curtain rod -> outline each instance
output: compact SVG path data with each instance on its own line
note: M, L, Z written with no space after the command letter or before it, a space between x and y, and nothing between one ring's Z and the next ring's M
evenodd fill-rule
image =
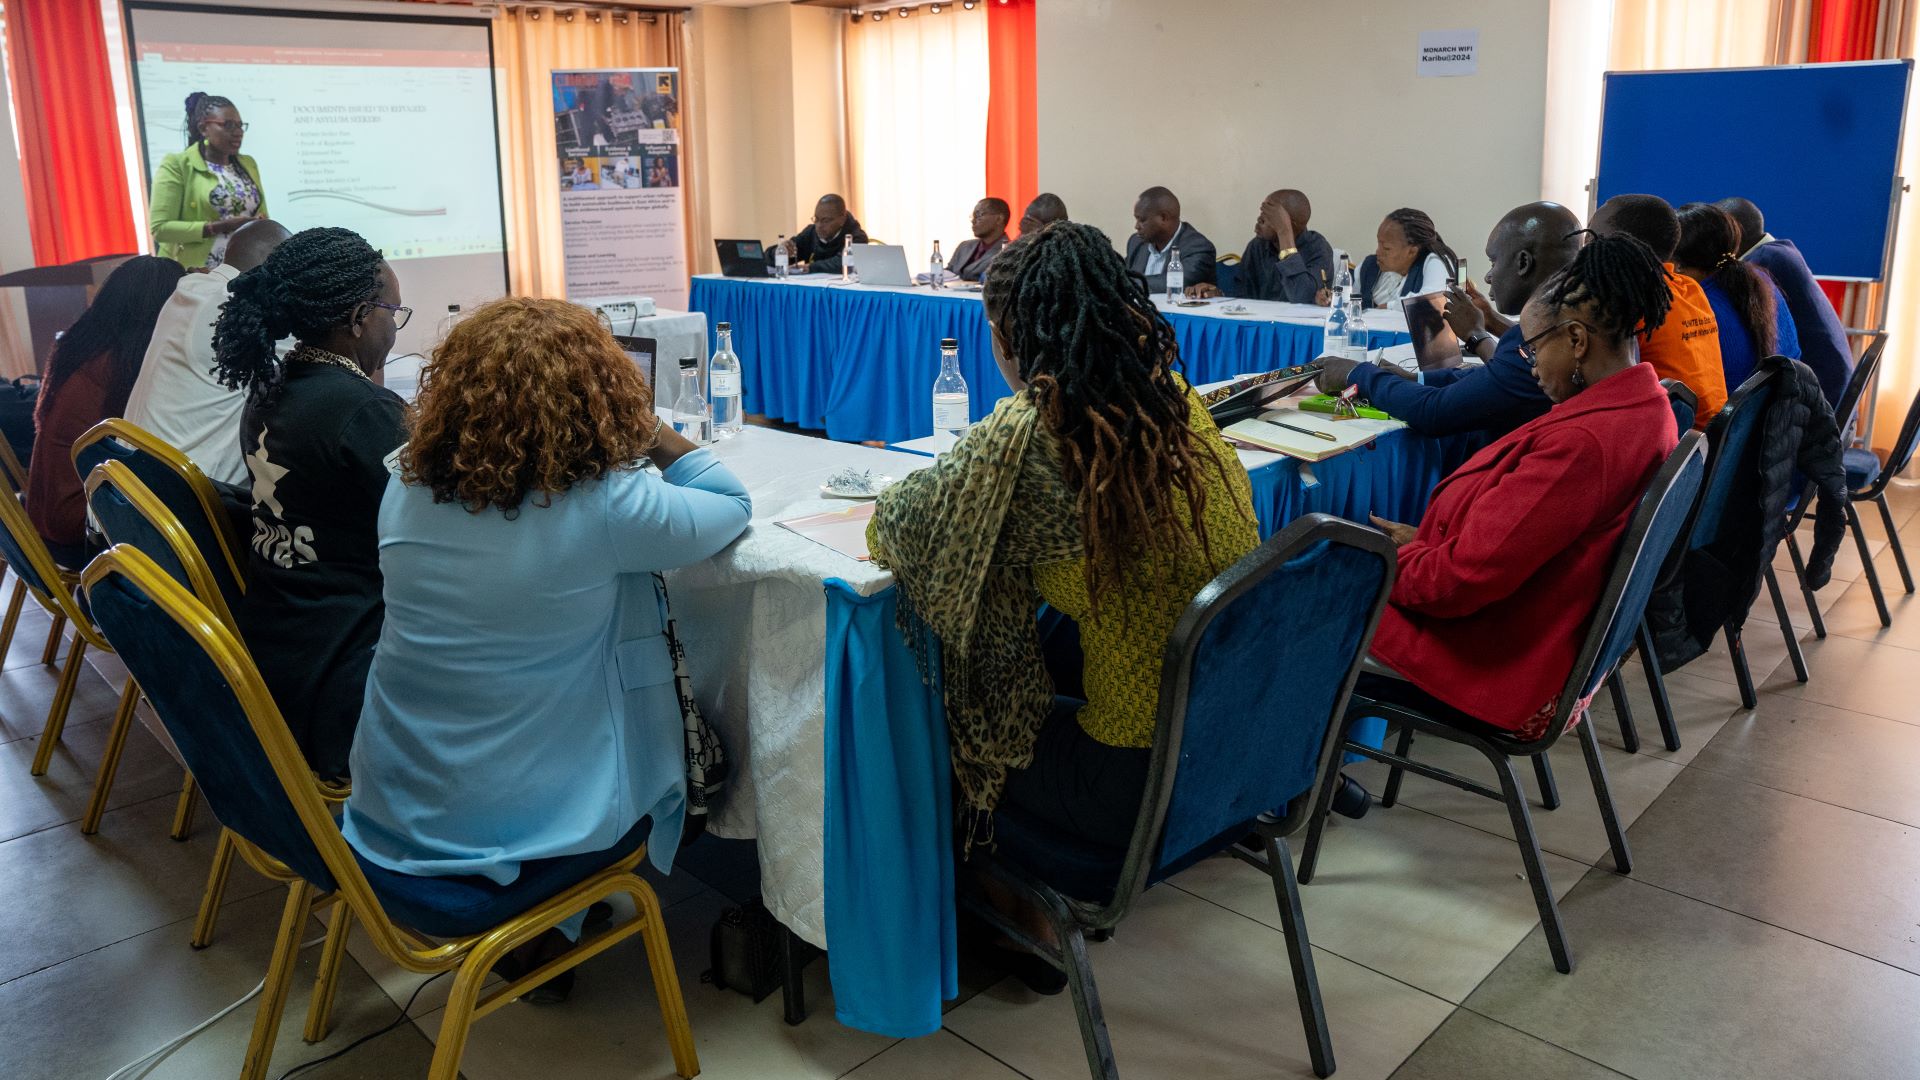
M512 2L492 3L479 3L474 6L477 11L494 12L516 9L532 9L625 15L640 15L648 18L667 13L685 14L690 11L689 7L677 7L654 4L631 4L600 0L594 3L568 2L564 0L512 0Z

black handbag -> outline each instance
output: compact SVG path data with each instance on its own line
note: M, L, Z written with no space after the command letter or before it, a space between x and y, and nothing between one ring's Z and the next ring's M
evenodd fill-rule
M712 928L710 936L710 969L702 975L702 980L722 989L733 989L759 1002L781 987L785 978L781 954L783 928L756 896L741 906L723 911Z

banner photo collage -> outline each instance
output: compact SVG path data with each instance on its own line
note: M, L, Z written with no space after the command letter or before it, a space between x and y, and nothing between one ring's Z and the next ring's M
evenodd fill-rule
M567 295L571 300L650 296L660 308L685 309L688 282L680 136L680 72L674 68L555 71L552 78Z

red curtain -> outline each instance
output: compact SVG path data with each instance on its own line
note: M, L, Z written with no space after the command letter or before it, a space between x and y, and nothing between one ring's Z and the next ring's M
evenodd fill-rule
M1814 0L1810 21L1808 60L1815 63L1867 60L1875 57L1880 0ZM1825 281L1820 284L1837 311L1846 312L1846 282Z
M44 266L139 250L134 214L126 183L100 4L71 0L6 0L9 70L17 116L30 230L36 264Z
M1034 0L988 0L988 28L990 93L988 109L986 149L986 192L1007 200L1016 225L1027 203L1038 193L1036 76Z

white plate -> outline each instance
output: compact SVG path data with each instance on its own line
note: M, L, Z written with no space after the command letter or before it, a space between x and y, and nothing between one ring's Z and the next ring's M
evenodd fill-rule
M856 500L867 500L876 498L895 482L893 477L881 475L870 478L874 489L866 491L847 491L835 488L823 483L820 487L821 494L826 497Z

